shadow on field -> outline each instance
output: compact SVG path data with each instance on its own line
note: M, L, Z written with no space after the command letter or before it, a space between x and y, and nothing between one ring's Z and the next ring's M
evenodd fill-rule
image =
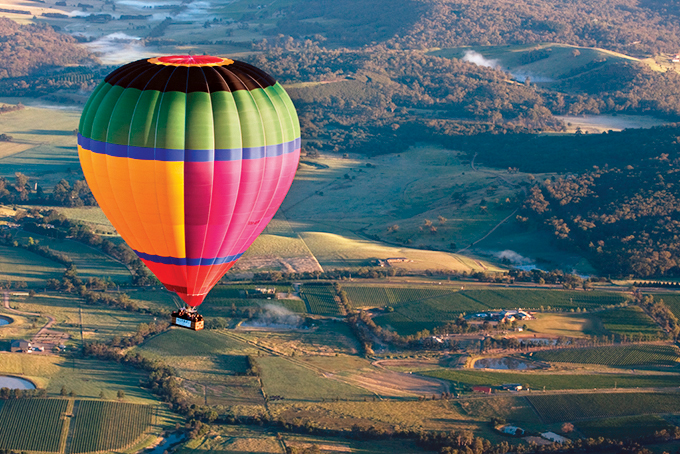
M49 135L70 136L74 136L73 131L61 130L39 129L33 129L25 132L29 134L42 135Z

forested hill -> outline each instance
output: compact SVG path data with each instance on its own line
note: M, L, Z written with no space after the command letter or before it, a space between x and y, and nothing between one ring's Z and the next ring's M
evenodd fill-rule
M63 66L92 63L97 59L85 48L77 43L73 37L58 33L47 25L21 25L9 19L0 17L0 79L11 77L19 77L28 75L46 67Z
M600 47L635 55L646 55L661 52L677 52L680 48L680 9L676 2L657 0L567 0L545 1L508 0L402 0L397 2L389 0L369 0L358 2L351 0L321 0L317 2L303 2L289 7L273 33L300 37L321 34L332 43L352 46L384 41L391 47L415 49L469 45L519 44L545 42L562 42L576 45Z
M604 147L610 148L609 159L614 165L601 167L597 166L581 174L545 180L532 187L519 221L551 230L562 245L583 252L602 273L609 273L613 276L634 276L643 277L667 275L680 275L680 158L678 128L670 127L651 130L632 130L619 133L619 138L606 145L599 137L584 138L580 145L571 140L571 145L587 150L594 156ZM594 161L576 154L571 157L576 161L584 159L585 163ZM524 159L531 160L531 151ZM593 148L586 148L589 144L595 144Z

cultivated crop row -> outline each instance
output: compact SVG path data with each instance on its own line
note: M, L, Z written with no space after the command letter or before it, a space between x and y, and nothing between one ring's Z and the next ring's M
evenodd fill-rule
M5 401L0 414L0 449L4 449L20 451L39 451L54 452L59 450L59 445L64 423L64 414L67 408L68 401L64 399L23 399Z
M555 423L590 418L599 418L647 414L676 412L680 405L680 394L674 393L611 393L609 394L585 394L551 395L540 396L534 395L527 397L545 423Z
M657 324L637 306L631 306L618 309L601 312L597 314L601 320L606 330L612 333L619 334L632 334L636 333L649 334L659 334L660 330Z
M650 365L676 365L680 359L680 350L676 346L666 345L646 345L613 346L586 348L562 349L536 352L531 357L540 361L553 362L591 364L598 364L610 366L625 366L623 367Z
M75 454L88 452L116 450L132 444L143 434L151 423L153 406L103 401L94 401L82 400L72 423L72 439L70 447L70 453Z
M331 285L305 285L301 291L301 296L306 302L308 304L310 313L324 315L341 315L340 309L337 302L335 300L335 291Z

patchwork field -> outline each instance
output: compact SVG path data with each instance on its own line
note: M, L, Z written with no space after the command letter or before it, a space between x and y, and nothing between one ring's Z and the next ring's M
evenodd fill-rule
M54 399L23 399L0 402L0 445L0 449L46 452L65 452L71 454L117 450L131 445L155 424L153 420L156 409L151 406L105 401Z

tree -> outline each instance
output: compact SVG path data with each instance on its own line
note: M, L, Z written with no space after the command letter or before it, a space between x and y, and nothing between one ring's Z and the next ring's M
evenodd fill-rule
M67 391L65 387L66 386L62 386L60 393L61 396L65 396L67 395Z
M125 397L125 392L122 390L118 390L117 394L117 398L120 400L123 400Z
M99 395L100 399L104 399L106 398L104 390L102 390Z
M574 431L574 426L572 423L566 422L562 425L561 430L561 432L565 434L570 433Z

